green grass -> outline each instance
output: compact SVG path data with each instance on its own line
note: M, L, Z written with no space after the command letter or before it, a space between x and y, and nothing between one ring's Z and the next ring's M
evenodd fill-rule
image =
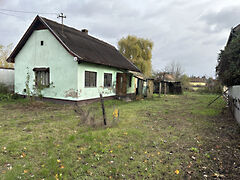
M223 125L216 122L225 104L221 98L208 108L207 104L217 95L187 93L183 95L169 95L160 98L156 95L153 99L128 102L113 100L105 101L108 127L101 127L102 117L100 103L91 104L80 108L89 110L91 115L95 120L97 126L93 127L87 123L82 123L84 118L74 111L75 106L54 104L39 102L30 102L23 99L0 102L0 179L118 179L142 179L146 178L157 179L182 179L188 177L203 178L206 173L210 177L218 171L219 165L214 162L217 152L209 150L216 147L215 137L219 136L217 128ZM118 122L113 123L112 113L115 106L120 112L120 118ZM206 166L210 169L205 170L201 169ZM174 173L179 169L179 174Z

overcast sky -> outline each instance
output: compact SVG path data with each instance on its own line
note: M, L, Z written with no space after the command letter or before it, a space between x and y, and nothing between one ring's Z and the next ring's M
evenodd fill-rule
M219 52L225 45L231 29L240 23L240 0L201 0L197 1L189 0L109 0L69 0L65 1L53 0L43 0L39 1L27 0L0 0L0 44L7 45L11 43L15 46L29 26L37 14L31 13L19 13L2 10L4 9L22 11L57 13L55 14L39 14L50 19L60 22L56 14L62 12L67 16L63 23L78 29L88 28L89 34L105 41L117 47L117 42L123 37L130 35L134 35L144 38L149 39L154 42L152 63L155 70L162 70L167 65L174 61L181 64L186 74L200 76L204 75L211 76L215 76L215 68L217 61L217 56ZM7 15L2 13L14 15L14 16Z

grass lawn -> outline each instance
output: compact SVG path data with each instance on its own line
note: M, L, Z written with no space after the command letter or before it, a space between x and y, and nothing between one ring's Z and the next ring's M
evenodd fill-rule
M240 129L227 111L222 109L226 106L221 98L209 107L206 105L217 95L203 95L195 93L187 93L183 95L170 95L160 98L156 96L152 99L127 102L115 100L105 101L107 116L108 127L103 127L99 125L102 120L101 108L100 103L94 103L80 108L89 111L92 118L97 125L93 127L90 122L84 122L84 116L75 112L81 109L70 105L59 105L37 101L31 102L23 99L0 102L0 179L99 179L143 179L147 178L154 179L212 179L216 178L231 179L237 179L240 175ZM112 114L114 106L120 110L120 117L118 121L113 121Z

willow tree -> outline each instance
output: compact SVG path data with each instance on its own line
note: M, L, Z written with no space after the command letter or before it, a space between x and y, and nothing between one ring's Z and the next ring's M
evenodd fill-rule
M5 47L2 45L0 45L0 67L7 68L13 68L13 63L8 63L6 60L10 54L12 49L12 44L9 44L9 45Z
M141 38L139 38L135 36L130 36L130 35L125 38L122 38L118 43L118 48L121 54L124 56L140 69L143 74L147 76L151 76L152 66L151 62L152 56L152 54L153 42L149 40Z

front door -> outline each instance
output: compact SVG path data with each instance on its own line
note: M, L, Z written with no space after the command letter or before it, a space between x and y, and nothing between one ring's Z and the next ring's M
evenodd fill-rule
M117 77L116 88L116 94L119 96L123 96L127 94L127 74L123 73L117 73Z

